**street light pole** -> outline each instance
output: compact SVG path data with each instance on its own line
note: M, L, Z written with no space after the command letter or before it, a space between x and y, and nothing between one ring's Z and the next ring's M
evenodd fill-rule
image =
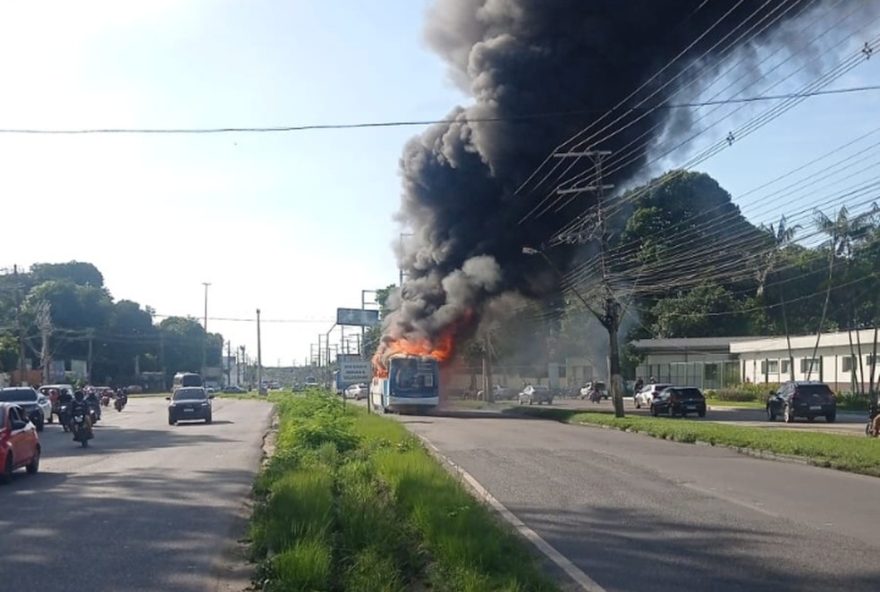
M204 335L202 347L202 376L204 381L207 367L207 351L208 331L208 327L207 323L208 319L208 289L211 284L210 282L202 282L204 289L204 315L203 319Z
M258 393L263 394L262 368L261 349L261 337L260 316L261 312L259 308L256 311L257 339L257 371Z

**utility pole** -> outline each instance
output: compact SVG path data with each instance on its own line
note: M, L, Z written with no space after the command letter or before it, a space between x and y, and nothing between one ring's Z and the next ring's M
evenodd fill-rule
M50 373L50 364L49 341L52 332L51 311L51 304L44 300L38 304L36 314L36 321L41 333L42 342L41 347L41 356L42 384L49 384L51 380Z
M13 270L15 290L16 312L16 328L18 336L19 352L18 358L19 372L19 385L24 385L25 381L25 371L26 367L25 352L25 346L24 331L22 326L21 313L22 298L21 293L18 274L18 266L13 264Z
M89 328L88 331L88 353L87 357L86 378L88 384L92 383L93 350L94 333L94 329Z
M162 373L162 377L163 391L167 386L167 377L165 365L164 334L160 327L159 332L159 359L160 369Z
M623 401L624 387L621 372L619 341L619 334L621 319L621 308L610 284L607 262L609 237L604 210L604 190L613 188L613 185L603 184L603 160L612 154L608 150L589 150L581 152L569 152L554 154L556 158L576 158L587 157L592 161L594 168L594 182L590 185L559 190L559 194L569 194L590 191L596 194L596 214L599 236L599 259L601 280L604 296L604 310L597 317L609 335L609 360L610 388L616 418L625 416ZM578 240L584 240L579 235Z
M231 349L231 340L227 340L226 370L226 386L229 386L231 381L231 366L232 362Z
M262 366L261 349L260 316L261 312L259 308L256 311L257 337L257 373L258 393L263 394L262 377Z
M245 346L243 345L239 347L240 353L240 357L238 367L237 366L239 377L238 381L240 386L243 378L245 383L247 381L246 372L246 353ZM242 370L242 365L244 367Z
M403 253L403 244L404 238L411 237L414 235L411 233L400 233L399 238L399 245L401 253ZM399 282L398 287L402 288L405 275L404 269L401 265L399 268Z
M205 379L207 364L207 352L208 330L208 289L211 284L210 282L202 282L204 289L204 318L203 316L204 335L202 347L202 379Z
M482 364L483 378L483 389L484 395L483 400L487 402L494 402L492 359L492 353L491 336L489 330L487 329L484 336Z

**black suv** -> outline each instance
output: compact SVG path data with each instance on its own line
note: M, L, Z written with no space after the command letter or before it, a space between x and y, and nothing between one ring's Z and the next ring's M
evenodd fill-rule
M168 425L176 425L177 421L203 420L208 424L212 423L212 409L211 400L215 395L208 395L204 387L184 387L176 389L171 397L166 397L170 402L168 408Z
M679 414L684 418L690 413L695 413L700 417L705 417L707 407L705 397L699 389L694 387L668 387L655 396L651 404L651 415L656 416L662 413L674 417Z
M825 416L826 422L831 423L836 420L836 399L829 386L821 382L789 381L781 385L777 391L771 391L766 406L767 419L774 422L778 416L782 416L785 422L791 423L798 417L806 417L808 421L812 421L818 416Z

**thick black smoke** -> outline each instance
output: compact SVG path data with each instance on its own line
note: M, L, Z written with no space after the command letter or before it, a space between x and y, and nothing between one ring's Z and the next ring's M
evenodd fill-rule
M449 116L451 122L433 126L407 144L401 159L403 194L399 218L414 234L397 253L408 277L400 295L396 312L386 320L386 342L402 337L431 339L470 309L477 320L485 304L501 293L515 291L532 297L546 287L546 262L522 254L523 245L540 246L569 220L590 205L586 193L565 208L519 224L520 220L547 192L514 192L555 147L611 108L665 67L631 103L658 91L648 104L655 105L671 99L697 76L687 71L677 83L662 87L697 59L704 74L707 65L726 57L731 42L750 30L742 54L756 53L761 46L791 43L799 38L798 19L850 5L850 1L814 0L438 0L428 14L426 37L431 47L448 63L452 80L473 97L473 105L455 108ZM670 119L670 111L659 108L595 148L616 151L650 131L649 140L688 130L687 118ZM621 185L645 168L648 146L640 150L631 163L606 180ZM503 122L474 122L486 118L502 118ZM685 55L666 67L683 50Z

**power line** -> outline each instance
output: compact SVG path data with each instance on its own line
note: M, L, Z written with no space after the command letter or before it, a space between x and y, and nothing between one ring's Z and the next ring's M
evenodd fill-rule
M606 112L598 109L584 109L504 116L445 119L409 120L348 123L311 124L261 127L172 128L81 128L61 129L39 128L0 128L1 134L52 135L85 135L136 134L181 135L242 133L282 133L310 131L404 127L459 123L512 123L537 119L569 117ZM660 109L679 109L721 105L810 98L811 97L880 91L880 85L866 85L860 86L810 91L680 103L667 103L646 107L641 106L625 107L628 111L652 111Z

